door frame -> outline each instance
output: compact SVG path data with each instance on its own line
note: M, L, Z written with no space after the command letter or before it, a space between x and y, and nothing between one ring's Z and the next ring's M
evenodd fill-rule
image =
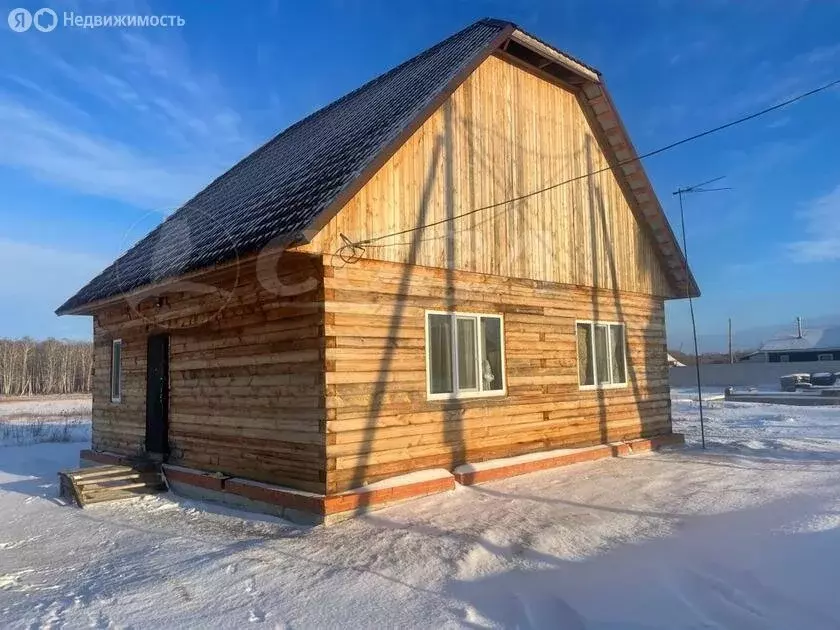
M170 371L169 367L170 335L166 333L148 335L147 342L146 358L147 364L146 387L146 403L145 448L147 454L166 459L169 453L169 433ZM160 361L162 369L160 391L153 390L154 369L152 345L162 341L165 345L161 353ZM153 395L160 395L160 418L156 417L156 406L151 404Z

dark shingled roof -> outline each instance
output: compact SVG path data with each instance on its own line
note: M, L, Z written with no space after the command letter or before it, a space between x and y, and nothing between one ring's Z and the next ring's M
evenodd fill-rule
M293 242L304 240L299 236L343 190L422 112L475 57L490 46L511 23L486 18L472 25L286 129L219 177L64 303L56 312L62 314L99 300L122 294L155 282L220 263L260 249L276 238L286 236Z
M226 262L275 244L293 245L308 242L306 234L319 230L327 210L339 208L356 184L371 174L393 146L398 145L482 60L519 29L513 23L484 18L288 128L223 174L69 299L56 312L60 314L83 311L88 305L158 282ZM695 296L700 294L666 218L640 164L623 165L618 175L624 178L640 210L639 219L649 223L666 270L676 288L688 286ZM616 157L637 155L595 69L536 40L595 75L582 78L587 97Z

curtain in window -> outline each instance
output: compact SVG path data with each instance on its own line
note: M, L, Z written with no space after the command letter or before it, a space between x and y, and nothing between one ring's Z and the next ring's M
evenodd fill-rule
M610 383L609 363L607 337L607 326L603 325L595 325L595 352L597 375L597 383L601 384Z
M482 391L503 390L502 351L501 324L499 319L482 317L481 322L481 336L480 334L482 363L480 372L482 380Z
M612 325L610 328L610 335L612 358L612 383L626 383L625 364L625 348L624 327L620 325Z
M431 393L453 393L452 354L452 332L451 317L447 315L437 315L429 314L429 352L430 386Z
M456 346L457 350L459 390L474 390L478 388L477 367L476 322L475 318L457 318L457 341Z
M579 374L579 381L581 385L594 385L594 371L591 353L592 343L591 335L592 327L588 324L577 324L577 331L578 358Z

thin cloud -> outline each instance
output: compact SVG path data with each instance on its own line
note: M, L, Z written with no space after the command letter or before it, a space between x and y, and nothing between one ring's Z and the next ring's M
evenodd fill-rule
M791 122L791 118L788 116L782 116L771 121L767 126L770 129L776 129L785 127Z
M27 78L14 75L6 75L1 78L8 82L11 87L17 86L24 88L24 92L39 99L45 104L49 104L52 108L62 112L68 118L79 119L88 122L92 120L90 113L84 110L77 105L66 99L46 89Z
M0 294L4 295L8 302L12 298L33 298L44 297L53 301L59 300L61 295L69 295L106 266L107 261L88 254L54 248L23 242L0 238L0 265L4 269L14 269L13 273L0 274ZM57 302L52 308L59 306Z
M814 46L781 62L755 61L760 51L751 50L747 53L730 48L722 49L732 56L731 61L721 57L720 62L732 64L733 72L722 74L703 74L691 77L691 82L676 92L680 97L653 108L649 114L648 127L654 129L697 128L697 115L701 112L707 116L707 123L720 123L774 105L836 78L836 70L840 62L840 45ZM670 66L685 63L689 56L687 51L681 50L665 58ZM776 114L775 120L783 120L787 107ZM711 59L713 47L706 47L705 60ZM727 95L722 100L719 95Z
M0 99L0 144L4 149L0 154L0 164L25 171L42 181L84 193L122 201L138 206L167 210L182 202L208 179L210 169L166 162L143 154L122 143L66 126L34 110Z
M4 296L0 303L0 335L42 338L47 335L67 338L90 339L91 325L88 318L71 317L56 318L53 312L59 305L105 267L109 261L85 253L13 240L0 237L0 266L8 272L0 274L0 295Z
M797 214L807 238L788 244L788 253L791 259L798 263L829 262L840 261L840 185L830 193L811 202L804 210Z
M0 164L26 173L42 181L78 192L118 200L140 207L168 211L178 206L256 145L217 77L194 68L183 42L170 32L164 40L119 31L72 42L75 47L64 49L59 40L31 40L30 68L21 69L18 76L7 76L7 89L0 89ZM61 89L58 98L24 77L28 70ZM93 55L99 60L95 68L88 61ZM96 116L80 116L80 112L90 112Z
M731 95L727 100L727 106L721 111L726 116L749 112L755 109L775 104L790 98L801 92L811 89L834 77L840 55L840 45L818 46L796 55L781 63L761 62L751 74L742 78L744 89Z

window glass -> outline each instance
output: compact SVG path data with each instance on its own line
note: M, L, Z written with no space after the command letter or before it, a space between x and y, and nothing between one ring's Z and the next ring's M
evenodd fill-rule
M622 385L627 383L626 364L626 339L625 326L621 324L578 322L576 326L579 379L580 386Z
M427 372L430 395L449 394L471 396L494 392L503 394L505 390L504 361L504 345L501 316L446 313L428 313L426 319L427 359Z
M457 322L457 344L458 370L458 381L460 390L478 390L476 332L476 319L458 317Z
M452 362L452 318L447 315L430 314L428 318L428 327L430 386L430 393L453 393Z
M121 341L117 340L112 343L111 387L111 397L112 401L119 401L121 394L120 388L121 380Z
M610 335L612 362L612 383L626 383L626 372L624 329L623 325L610 325Z
M592 340L591 336L592 328L591 324L584 324L578 323L577 328L578 363L579 367L579 381L581 385L594 385L594 366L592 354Z
M595 325L595 362L597 370L597 383L601 384L610 383L609 361L607 341L607 331L608 327L604 325Z
M501 323L500 318L481 317L481 346L482 363L481 367L482 391L503 390L502 350Z

